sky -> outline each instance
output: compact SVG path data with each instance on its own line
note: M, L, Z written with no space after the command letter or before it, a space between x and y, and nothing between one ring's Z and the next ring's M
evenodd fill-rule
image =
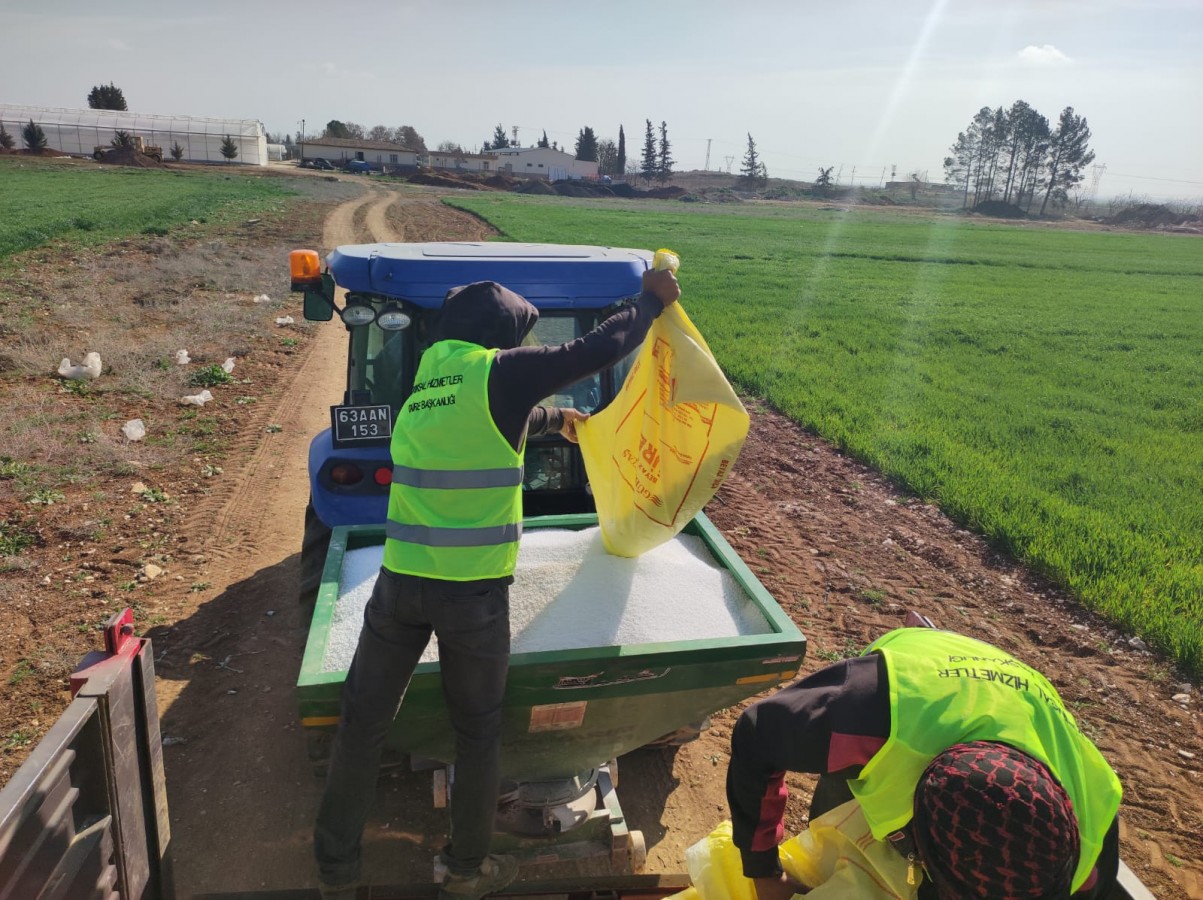
M1088 120L1096 157L1082 186L1098 196L1203 202L1203 0L786 0L629 2L430 0L207 0L202 4L155 0L0 0L0 103L84 109L92 86L113 83L122 89L131 112L259 119L270 132L319 134L328 120L416 128L430 149L448 140L472 152L491 139L498 123L527 147L544 136L570 150L584 127L615 141L622 126L629 160L639 160L649 119L658 134L664 122L676 168L739 172L751 138L770 176L809 181L829 165L840 182L873 185L917 172L943 182L943 158L979 109L1026 101L1054 124L1066 105Z

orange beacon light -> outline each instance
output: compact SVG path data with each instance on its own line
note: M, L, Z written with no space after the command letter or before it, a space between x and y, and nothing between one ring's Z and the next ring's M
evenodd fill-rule
M292 291L301 291L320 286L322 280L318 253L314 250L300 249L291 251L289 259Z

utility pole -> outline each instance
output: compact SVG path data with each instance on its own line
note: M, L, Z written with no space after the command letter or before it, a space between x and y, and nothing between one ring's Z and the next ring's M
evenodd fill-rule
M852 170L851 177L851 184L854 188L856 184L855 179L856 169L855 165Z
M731 170L731 166L734 158L734 156L725 156L727 174L730 174Z
M1100 181L1107 167L1105 163L1103 164L1095 164L1093 167L1093 173L1089 198L1092 203L1095 201Z
M883 186L886 168L883 165L883 169L879 181L879 190Z
M519 146L518 142L518 138L519 126L514 125L516 126L512 126L512 136L513 134L512 146L517 147Z
M300 159L304 160L304 150L305 128L305 119L301 119L300 124L301 128L299 145Z
M707 138L707 148L705 162L703 171L709 171L709 166L711 143L711 139Z

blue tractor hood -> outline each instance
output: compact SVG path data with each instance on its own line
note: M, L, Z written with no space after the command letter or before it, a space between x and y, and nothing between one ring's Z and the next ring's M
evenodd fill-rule
M327 266L336 283L347 291L403 299L425 308L441 308L446 292L455 287L479 281L495 281L519 294L539 308L596 309L641 293L642 275L651 265L652 255L648 250L555 244L428 242L424 243L382 243L340 246L327 256Z

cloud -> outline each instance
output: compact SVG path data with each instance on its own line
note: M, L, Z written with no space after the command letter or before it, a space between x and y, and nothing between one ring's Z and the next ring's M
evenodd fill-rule
M130 50L130 46L126 42L116 38L111 38L107 40L109 45L113 50L124 52L128 52Z
M1020 61L1025 64L1042 66L1070 64L1072 60L1056 47L1050 44L1046 44L1038 46L1029 45L1017 54Z

